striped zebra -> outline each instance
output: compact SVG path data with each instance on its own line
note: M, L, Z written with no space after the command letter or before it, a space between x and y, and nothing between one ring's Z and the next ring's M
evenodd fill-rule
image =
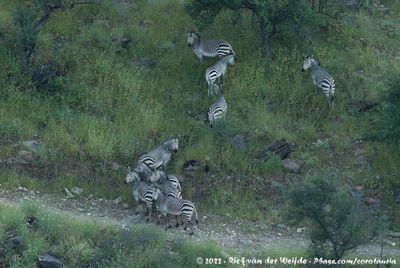
M305 56L302 69L303 72L311 68L312 77L312 81L315 87L317 87L321 88L327 98L328 102L329 109L333 109L334 104L335 82L331 75L326 72L323 68L319 66L319 62L315 60L312 56Z
M217 57L221 58L229 54L235 54L233 50L231 45L227 42L222 40L205 40L201 39L199 34L191 29L188 33L188 37L187 41L188 45L193 51L201 63L203 56L208 57Z
M205 78L207 82L208 86L208 96L212 95L212 90L215 85L221 85L225 76L227 69L228 65L229 65L233 66L235 62L235 58L234 54L229 54L221 59L213 65L207 68L205 74ZM216 89L214 92L217 95Z
M143 155L139 158L138 165L144 164L150 168L150 170L154 171L162 169L164 169L166 165L167 165L171 158L172 152L177 152L178 150L179 144L178 139L174 138L172 138L162 143L159 147L148 153Z
M192 218L194 213L196 224L198 223L198 217L196 208L193 202L187 200L174 198L169 196L165 196L158 188L153 191L153 199L155 202L158 210L165 219L166 225L165 229L171 228L170 220L168 215L181 216L185 222L184 229L186 230L189 224L189 235L193 235L193 227Z
M135 201L139 204L141 203L145 203L146 207L146 213L145 211L146 220L149 221L151 217L152 211L153 196L154 188L142 181L141 181L139 176L134 170L130 169L129 168L128 173L126 179L125 178L126 183L134 183L132 190Z
M208 110L207 114L210 125L212 128L215 124L216 120L221 119L219 118L224 118L227 112L227 104L225 99L222 93L223 92L219 90L218 93L219 97L208 109Z

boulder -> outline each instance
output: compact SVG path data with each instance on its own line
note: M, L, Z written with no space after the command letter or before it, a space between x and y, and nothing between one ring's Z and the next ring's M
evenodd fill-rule
M37 263L39 268L56 268L63 267L64 265L62 261L54 257L49 254L43 254L45 255L38 256L38 260Z
M242 152L246 151L247 147L243 136L239 134L236 134L232 139L232 143L235 148Z
M34 156L33 156L32 152L25 150L23 150L19 152L19 163L22 164L26 165L30 165L32 164L34 160Z
M282 160L284 167L291 172L296 173L296 174L300 173L300 169L301 169L299 164L298 164L293 160L289 159L285 159L283 160Z

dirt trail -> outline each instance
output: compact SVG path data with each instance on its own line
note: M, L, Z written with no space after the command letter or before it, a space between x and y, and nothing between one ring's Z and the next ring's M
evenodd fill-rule
M188 236L186 231L182 230L182 227L168 230L168 234L171 238L178 237L184 237L198 241L214 241L219 245L227 252L236 252L248 256L255 256L261 253L263 256L267 256L268 252L275 253L279 251L289 252L293 251L297 252L301 249L306 249L308 245L308 241L306 235L295 230L291 230L284 226L278 227L260 223L243 220L236 220L226 221L215 215L204 213L200 213L200 223L194 227L195 234L192 236ZM106 223L110 223L121 228L124 228L131 224L143 223L144 219L141 215L137 215L134 208L123 208L122 204L113 201L101 199L91 199L84 197L69 199L62 195L35 192L24 189L12 189L10 190L0 189L0 203L16 206L24 200L32 200L57 213L65 213L72 217L83 218L87 218ZM373 243L365 245L350 253L351 256L362 257L379 257L381 253L381 246L377 243ZM383 257L388 258L394 258L400 261L400 249L398 243L394 246L385 244L383 251Z

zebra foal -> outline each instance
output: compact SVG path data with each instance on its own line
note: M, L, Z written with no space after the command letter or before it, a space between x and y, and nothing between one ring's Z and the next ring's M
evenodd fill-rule
M165 229L171 228L170 220L168 215L181 216L185 222L184 229L185 231L189 225L189 235L193 235L193 226L192 219L194 215L195 217L196 225L198 222L198 217L196 208L193 202L187 200L175 198L169 196L165 196L159 189L154 189L153 194L153 199L155 202L158 210L164 218L166 223Z
M307 69L311 69L312 79L312 81L315 87L317 87L321 88L328 101L328 105L331 110L333 109L334 103L335 86L335 82L331 75L325 70L321 67L320 67L318 62L313 58L309 56L305 56L302 69L303 72L307 70Z
M227 42L223 40L211 40L201 39L199 34L193 30L189 30L188 33L187 43L201 63L203 56L208 57L217 57L221 58L229 54L235 55L231 45Z
M140 179L139 175L133 170L129 168L128 173L125 180L126 183L134 183L133 186L132 190L135 201L139 204L141 203L145 203L146 207L145 217L148 222L151 219L152 211L153 196L154 188L142 181Z

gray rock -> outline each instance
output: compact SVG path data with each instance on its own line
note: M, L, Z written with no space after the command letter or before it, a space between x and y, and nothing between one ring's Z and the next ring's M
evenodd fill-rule
M66 188L64 188L64 192L66 193L68 199L69 198L74 198L74 195Z
M74 187L72 188L71 188L70 192L74 193L72 194L80 195L83 191L83 189L78 187Z
M112 170L114 171L118 171L122 166L119 164L115 162L112 162L111 167Z
M31 165L34 160L34 156L33 156L32 152L24 150L23 150L19 152L19 163L22 164L27 165Z
M38 256L38 260L37 263L39 268L58 268L64 266L63 262L48 254L46 254L44 255Z
M239 134L237 134L232 138L232 142L235 148L242 152L246 151L247 147L243 136Z
M121 198L119 195L117 198L113 200L114 205L115 204L119 204L121 202Z
M136 215L128 216L128 222L132 224L137 224L144 221L144 216L141 214Z
M123 203L122 206L124 209L128 209L129 207L130 206L126 203Z
M284 167L290 171L297 174L300 173L300 169L301 169L299 164L298 164L294 161L290 159L286 159L282 160Z
M354 156L357 157L361 155L364 155L366 152L366 150L362 149L356 149L354 153Z
M79 207L77 207L76 210L82 213L82 212L86 212L86 209Z
M37 141L33 140L29 140L27 141L23 141L22 144L25 148L33 152L39 151L37 150L40 148L40 144Z

